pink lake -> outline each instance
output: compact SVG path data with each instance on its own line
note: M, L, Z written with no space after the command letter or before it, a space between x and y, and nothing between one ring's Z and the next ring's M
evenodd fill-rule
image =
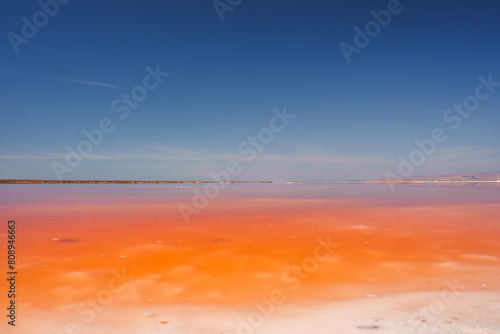
M500 188L482 189L398 186L393 194L386 185L278 184L228 185L186 222L178 205L193 205L194 188L203 191L203 185L2 185L0 189L2 230L0 236L4 260L7 256L7 220L15 219L17 227L17 321L12 332L23 333L364 333L500 333ZM2 328L7 328L8 317L1 317ZM2 291L2 305L8 305L7 295Z

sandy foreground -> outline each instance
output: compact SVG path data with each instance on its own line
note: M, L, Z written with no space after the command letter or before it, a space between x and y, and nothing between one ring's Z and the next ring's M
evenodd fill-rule
M441 291L428 291L401 293L389 295L370 294L365 297L320 304L305 301L299 304L266 304L261 306L260 310L254 305L242 307L212 306L174 305L135 306L109 305L92 316L83 317L76 312L77 305L68 305L48 311L27 307L20 312L15 333L45 333L56 334L79 333L175 333L191 334L270 333L417 333L500 333L500 292L486 291L462 291L449 288Z

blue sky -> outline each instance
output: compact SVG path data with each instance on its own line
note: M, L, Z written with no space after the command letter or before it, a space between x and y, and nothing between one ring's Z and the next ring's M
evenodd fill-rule
M434 128L442 128L448 138L413 168L412 175L500 170L500 86L454 129L442 118L446 110L474 95L480 76L500 82L499 3L495 1L400 1L398 14L391 14L391 21L347 62L339 46L342 41L354 46L355 26L364 31L365 25L375 19L369 12L387 10L389 1L242 1L224 14L221 21L211 1L72 1L59 5L58 12L39 27L36 35L13 47L11 32L23 38L23 17L33 24L33 16L42 9L37 1L4 0L0 14L1 39L0 46L0 134L0 178L82 179L207 180L209 173L224 170L228 161L236 160L242 170L233 180L259 180L356 179L381 178L387 170L397 175L401 157L407 159L418 148L413 141L429 139ZM112 102L142 85L148 67L170 73L122 121L111 107ZM251 161L237 149L250 136L257 136L285 106L289 114L296 115ZM67 162L68 146L74 149L85 138L81 131L98 128L101 119L111 119L114 129L72 168ZM54 163L64 170L56 173ZM49 4L56 0L42 0Z

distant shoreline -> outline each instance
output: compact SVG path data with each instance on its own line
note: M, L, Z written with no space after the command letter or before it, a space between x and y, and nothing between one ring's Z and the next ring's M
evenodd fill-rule
M329 181L325 180L313 181L152 181L130 180L40 180L18 179L1 179L0 184L215 184L284 184L352 184L411 184L434 183L495 183L500 182L500 180L420 180L416 179L400 180L370 180L348 181Z

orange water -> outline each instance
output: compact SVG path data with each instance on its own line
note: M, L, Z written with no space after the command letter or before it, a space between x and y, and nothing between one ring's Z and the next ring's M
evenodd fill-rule
M1 217L5 231L0 231L1 246L5 248L7 219L15 218L18 225L18 279L19 301L30 307L47 308L86 301L90 298L105 300L112 284L113 302L124 304L212 304L238 305L268 299L278 290L285 302L315 301L319 302L378 293L434 289L442 289L444 280L455 281L470 290L500 290L500 194L499 190L439 189L400 187L393 193L384 185L230 185L187 223L180 215L178 204L191 204L194 186L134 186L84 185L22 186L1 187ZM123 280L116 280L113 272L125 273Z

